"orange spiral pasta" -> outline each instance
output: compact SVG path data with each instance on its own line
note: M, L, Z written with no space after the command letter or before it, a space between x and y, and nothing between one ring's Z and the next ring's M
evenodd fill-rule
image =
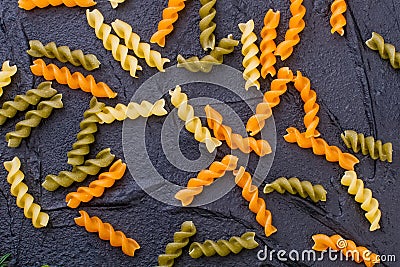
M278 45L274 54L281 57L281 61L287 59L293 52L293 47L299 43L300 41L299 33L302 32L305 27L305 22L303 18L306 12L306 8L302 4L303 0L290 0L291 2L290 10L292 15L292 17L289 22L289 28L285 35L285 40Z
M260 52L261 50L260 62L262 66L261 71L261 75L264 79L269 73L272 77L276 75L276 70L274 66L276 62L276 56L272 53L276 50L276 45L274 40L277 36L276 28L278 27L280 19L280 12L278 11L275 12L271 9L269 9L264 18L264 26L261 32L261 36L262 40L260 44Z
M168 7L163 10L162 15L162 19L158 24L158 30L152 36L150 40L151 43L157 43L159 46L164 47L165 45L165 37L172 32L174 28L173 25L178 19L178 12L184 9L185 5L185 0L169 0L168 3Z
M94 96L99 97L104 97L115 98L117 94L110 89L108 85L102 82L97 83L92 75L84 76L80 72L76 72L71 74L70 70L66 66L59 69L56 65L52 64L47 65L42 59L38 59L33 61L33 65L30 66L32 73L37 76L42 76L48 81L52 80L56 80L58 83L68 85L72 89L76 89L80 88L82 91L89 92Z
M222 141L225 140L228 146L232 149L238 149L245 153L249 153L253 151L260 156L264 156L271 153L272 151L270 144L265 140L257 140L252 137L242 137L240 134L232 133L232 128L222 124L223 119L222 115L210 106L208 104L205 108L205 112L207 117L207 121L209 128L213 130L214 135L217 139Z
M324 139L320 138L316 138L312 137L308 138L305 137L305 133L300 133L295 127L291 127L286 130L289 133L284 136L285 140L290 143L297 143L299 147L304 148L312 148L315 155L325 155L327 161L332 162L339 162L340 167L346 170L354 170L354 165L360 162L355 156L348 153L343 153L338 147L334 146L330 146Z
M56 6L63 5L63 4L68 7L72 7L76 6L83 7L88 7L96 5L96 4L97 3L92 0L19 0L18 3L20 8L27 10L30 10L36 7L43 8L44 8L50 5L52 6Z
M265 93L263 98L263 102L259 103L256 108L256 114L249 118L246 127L246 129L252 137L261 131L265 125L265 120L269 118L272 114L271 108L277 106L280 102L280 96L287 91L287 84L293 80L293 73L288 67L284 67L278 70L277 79L273 80L271 84L270 90Z
M344 35L344 31L343 27L347 24L346 19L343 15L343 14L347 9L347 5L345 0L334 0L334 1L331 6L331 10L332 14L330 19L330 23L332 27L331 32L333 35L336 31L339 35L343 36Z
M182 206L186 206L192 203L194 197L202 192L204 186L208 186L212 184L214 180L221 177L225 175L226 171L231 171L236 169L238 158L232 155L226 155L220 162L216 161L212 163L208 169L201 170L198 174L196 178L191 178L188 182L186 188L181 190L176 193L175 198L182 202Z
M100 239L110 241L111 246L116 247L122 247L122 251L129 256L134 256L135 250L139 249L140 245L133 239L125 237L125 234L120 231L115 231L111 224L107 223L103 223L101 219L95 216L93 217L89 217L88 213L82 210L78 212L82 216L74 219L76 224L80 226L84 226L88 232L98 232Z
M252 179L250 174L245 171L244 167L240 167L239 170L234 171L235 178L235 182L238 186L242 188L242 194L243 198L249 201L249 208L252 212L256 214L256 219L258 223L264 227L264 232L267 237L276 232L277 230L272 224L272 215L270 211L266 209L266 204L264 199L258 197L258 188L252 184Z
M92 197L99 197L103 195L105 188L109 188L113 186L116 180L118 180L122 178L125 172L126 168L126 164L121 162L123 160L118 160L111 166L108 172L104 172L99 175L98 179L90 183L88 187L79 187L76 192L72 192L67 194L66 198L67 206L71 208L77 208L81 202L88 202L94 198Z

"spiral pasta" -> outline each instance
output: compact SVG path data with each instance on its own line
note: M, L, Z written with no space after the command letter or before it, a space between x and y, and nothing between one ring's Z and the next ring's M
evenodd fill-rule
M111 26L104 23L104 18L100 11L96 9L92 11L87 10L86 13L87 19L89 26L95 29L95 34L98 39L102 40L104 48L112 52L112 56L116 61L120 62L121 66L124 70L129 71L132 77L137 78L136 71L142 70L142 67L138 63L137 58L133 56L128 54L128 48L124 45L120 45L120 38L113 34L111 34Z
M376 32L372 32L372 37L368 40L366 41L366 45L371 49L379 52L380 57L384 59L389 59L390 63L393 68L398 69L400 68L400 53L396 51L396 47L391 44L385 43L385 41L383 37L377 33Z
M121 20L116 19L113 23L111 23L112 27L118 36L123 39L127 48L133 50L136 56L140 58L144 58L148 66L152 67L156 67L159 71L163 72L165 71L163 65L171 60L167 58L162 58L161 54L157 51L151 49L149 43L140 42L140 36L132 31L132 27L127 23Z
M232 237L228 240L220 240L216 241L208 240L202 243L197 242L193 242L190 246L189 251L189 255L193 258L198 258L204 255L208 257L218 254L220 256L228 256L231 252L237 254L244 248L247 249L252 249L257 248L259 244L254 240L255 234L254 232L247 232L240 236L241 237L235 236Z
M30 66L32 73L37 76L43 76L47 80L55 80L61 84L68 85L68 87L72 89L76 89L80 88L83 92L90 92L93 96L100 97L104 97L115 98L117 94L110 89L108 85L102 82L97 83L92 75L84 76L79 72L75 72L71 74L70 70L66 67L59 68L53 64L46 64L42 59L38 59L33 61L33 65Z
M322 201L326 201L326 196L327 192L322 185L313 185L308 181L300 181L297 177L292 177L288 179L284 177L280 177L271 183L265 185L263 192L267 194L275 191L279 192L280 194L284 194L286 191L293 195L298 194L303 198L309 197L315 202Z
M375 160L379 158L381 161L385 161L392 162L392 154L393 150L392 147L392 143L388 142L383 144L381 140L375 140L373 136L364 137L364 134L356 132L352 130L347 130L341 134L341 138L347 147L352 149L356 154L361 150L362 154L365 155L370 154L371 158Z
M250 87L255 86L259 91L260 85L258 80L260 77L260 71L256 68L260 65L260 61L257 56L259 49L255 43L257 40L257 36L253 33L254 27L254 20L250 20L246 23L241 23L238 25L240 30L242 33L241 41L242 45L242 54L244 57L242 64L245 69L244 69L243 73L243 77L246 81L245 88L247 91Z
M242 195L245 200L249 202L249 208L252 212L256 214L256 219L258 223L264 227L264 232L267 237L271 235L278 230L272 225L272 215L270 211L266 208L266 204L264 199L258 197L258 188L252 184L252 178L250 173L246 172L242 165L239 169L234 171L235 178L235 182L242 190Z
M278 27L280 19L280 12L278 11L275 12L271 9L269 9L264 18L264 27L262 28L261 35L262 40L260 44L260 49L261 53L260 57L261 71L261 76L265 79L268 74L270 74L272 78L276 74L276 70L274 66L276 62L276 58L273 52L275 51L276 47L275 41L274 41L277 36L276 28Z
M184 9L185 7L185 0L168 0L168 7L165 8L162 13L162 19L158 24L158 29L152 36L150 40L151 43L157 43L159 46L164 47L165 45L165 37L170 34L173 30L174 29L173 24L174 23L178 20L178 12Z
M231 171L236 169L238 158L232 155L226 155L220 162L216 161L213 162L208 169L202 170L199 172L196 178L191 178L188 182L186 188L179 191L175 194L175 198L182 202L182 206L186 206L192 203L194 197L202 192L204 186L208 186L212 184L214 180L221 177L225 175L226 171Z
M344 11L345 13L347 9L346 1L344 0L334 0L331 6L331 10L332 14L330 19L330 23L332 27L331 32L332 34L336 32L343 37L344 33L344 29L343 28L346 24L346 19L343 15Z
M174 90L170 90L171 99L171 103L178 109L178 115L181 120L185 121L185 127L189 132L193 133L196 140L205 144L209 152L213 152L216 148L222 144L217 138L212 137L210 132L208 128L202 126L200 118L194 115L194 111L192 106L188 104L188 99L186 94L181 92L181 88L178 84Z
M380 228L379 222L381 218L381 212L379 208L379 203L376 199L372 197L372 192L370 189L364 188L364 184L362 180L357 178L356 172L352 171L346 171L344 175L341 180L341 184L348 187L348 193L355 196L356 202L361 203L361 208L367 212L365 216L371 224L370 231L374 231Z
M243 138L240 134L232 133L232 128L222 124L223 118L218 112L211 107L208 104L205 108L206 115L209 128L213 130L214 136L221 141L225 140L228 146L232 149L238 149L245 153L249 153L253 151L260 156L264 156L271 153L272 151L270 144L265 140L257 140L252 137L247 137Z
M49 5L54 6L64 5L68 7L73 7L77 6L82 7L88 7L96 5L96 4L97 3L92 0L19 0L18 3L20 8L27 10L31 10L35 8L35 7L42 8L48 7Z
M256 114L250 117L248 121L246 126L246 130L253 136L260 132L265 126L265 122L272 114L271 108L277 106L280 102L280 96L287 91L287 84L293 80L293 72L287 67L283 67L278 70L278 74L276 79L271 82L270 90L264 93L263 102L259 103L256 108Z
M163 266L168 267L173 266L174 260L182 255L182 248L186 247L189 242L189 238L196 234L196 227L192 221L186 221L182 223L180 231L174 233L173 242L167 244L165 250L165 254L158 255L158 266Z
M288 134L284 136L285 141L292 143L297 143L299 147L304 148L312 148L315 155L325 155L326 160L330 162L338 162L341 167L346 170L354 170L354 165L360 162L355 156L348 153L343 153L338 147L334 146L330 146L324 139L320 138L316 138L312 137L308 138L305 137L305 133L300 133L295 127L291 127L286 130Z
M97 154L95 159L90 159L86 160L84 164L80 166L74 166L72 171L62 171L57 175L50 174L46 176L45 180L42 184L42 187L49 191L54 191L61 186L63 187L67 187L71 186L74 182L81 182L85 180L88 175L96 175L99 173L100 169L109 166L116 156L110 153L110 148L106 148L108 149L104 149Z
M35 228L39 228L46 227L48 223L49 219L49 215L41 211L41 207L37 204L33 202L34 198L28 192L28 187L23 181L24 177L24 173L20 169L21 165L20 161L18 157L14 157L12 161L8 161L4 162L4 167L8 173L7 178L8 183L11 184L11 194L16 197L16 203L19 208L23 208L25 217L29 219L32 219L32 223Z
M124 2L126 1L124 0L109 0L110 3L113 9L117 8L119 4L123 3Z
M214 32L216 27L216 23L212 20L214 19L216 15L216 11L214 7L216 3L217 0L200 0L201 6L199 13L201 19L199 23L199 27L201 32L200 35L200 43L203 49L206 50L210 49L213 50L215 46L215 36L213 32Z
M58 94L54 96L49 100L42 101L38 104L37 109L28 111L25 115L25 119L17 123L15 127L15 131L9 132L6 135L6 139L9 147L18 147L22 141L22 139L29 137L29 136L33 127L38 127L41 121L49 117L54 109L58 109L63 107L62 98L62 94Z
M59 46L58 48L55 42L51 42L45 45L44 45L38 40L30 40L29 42L30 48L27 52L30 56L35 57L46 57L51 59L55 58L59 61L64 63L68 62L76 66L81 66L90 71L99 68L100 64L101 64L95 55L91 54L84 54L82 50L75 50L71 51L71 49L67 46Z
M100 239L110 241L111 246L116 247L121 247L124 254L130 256L134 256L135 251L141 247L135 240L131 238L127 238L123 232L119 231L115 231L111 224L102 222L102 220L96 216L90 217L87 212L81 210L79 212L81 216L74 219L75 223L79 226L84 226L87 231L93 233L98 233Z
M11 83L11 78L17 71L17 66L15 65L11 66L9 65L9 61L4 61L6 62L3 62L1 71L0 72L0 96L4 95L3 94L3 88Z
M299 43L300 41L299 33L302 32L305 27L305 22L303 19L306 13L306 8L302 4L304 0L291 0L290 10L293 17L289 21L289 28L285 35L285 40L278 45L275 52L275 56L280 56L282 61L288 58L293 52L293 47Z

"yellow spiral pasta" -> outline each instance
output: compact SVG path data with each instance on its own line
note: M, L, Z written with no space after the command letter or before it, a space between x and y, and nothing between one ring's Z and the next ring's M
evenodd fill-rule
M128 48L125 46L120 44L120 39L116 36L111 33L111 26L104 23L104 18L100 11L95 9L92 11L87 10L86 13L88 23L91 27L95 29L95 33L98 38L103 41L104 48L112 52L113 57L116 61L120 62L123 69L130 72L130 76L137 78L135 71L142 70L142 67L138 65L138 61L136 57L128 54Z
M200 35L200 43L203 49L206 50L210 49L213 50L215 46L215 36L213 32L214 32L216 27L216 23L212 20L214 19L216 15L216 11L214 7L216 3L217 0L200 0L201 6L199 13L201 19L199 23L199 27L201 32Z
M73 7L77 6L82 7L89 7L97 4L92 0L19 0L18 3L20 8L27 10L30 10L36 7L43 8L50 6L55 6L64 5L68 7Z
M343 14L347 9L347 5L345 0L334 0L331 6L331 10L332 14L330 19L330 23L332 27L331 32L332 34L336 32L343 37L344 33L344 29L343 28L346 24L346 19L343 15Z
M8 161L4 162L4 166L8 173L7 178L8 183L11 184L11 194L16 197L16 203L19 208L23 208L25 217L29 219L32 219L32 223L35 228L41 228L47 226L49 219L49 215L41 211L41 207L37 204L33 203L34 199L28 192L28 187L24 182L23 184L24 175L20 168L21 164L18 157L14 157L12 161Z
M393 68L398 69L400 68L400 52L396 52L396 47L391 44L385 43L385 41L383 37L377 33L373 31L372 36L369 40L366 41L366 45L371 49L375 51L378 51L381 58L384 59L389 59L390 63Z
M124 2L126 1L124 0L109 0L110 3L113 9L117 8L119 4L123 3Z
M2 68L0 72L0 96L4 95L3 94L3 88L11 83L11 78L17 71L17 66L14 65L12 66L9 65L9 61L5 61L2 65Z

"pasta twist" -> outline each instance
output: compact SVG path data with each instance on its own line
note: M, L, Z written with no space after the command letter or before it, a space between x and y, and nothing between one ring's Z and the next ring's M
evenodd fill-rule
M232 252L238 254L243 248L248 249L252 249L257 248L259 244L254 240L255 234L254 232L247 232L240 236L241 237L235 236L232 237L228 240L219 240L215 242L211 240L206 240L204 243L194 242L190 245L189 251L189 255L193 258L198 258L204 255L208 257L215 255L216 253L220 256L227 256Z
M392 162L392 154L393 150L392 147L392 143L388 142L383 144L381 140L375 140L373 136L364 137L364 134L360 133L360 134L352 130L347 130L340 136L347 147L352 149L356 154L361 150L362 154L365 155L370 154L371 158L375 160L379 158L381 161L385 161Z
M100 239L110 241L111 246L116 247L122 247L123 253L129 256L134 256L135 251L141 247L135 240L131 238L127 238L123 232L119 231L115 231L111 224L102 222L102 220L96 216L90 217L87 212L81 210L79 212L81 216L74 219L75 223L79 226L84 226L87 231L93 233L97 232Z
M37 204L33 202L34 198L28 193L28 186L23 182L24 178L24 173L20 169L21 164L18 157L14 157L12 161L8 161L4 162L4 167L8 173L7 178L8 183L11 184L11 194L16 197L16 203L19 208L23 208L25 217L29 219L32 219L32 223L35 228L39 228L46 227L48 223L49 219L49 215L41 211L41 207Z
M205 108L206 115L209 128L213 130L214 136L221 141L225 140L228 146L232 149L238 149L245 153L249 153L253 151L261 157L271 153L272 151L271 147L267 140L257 140L252 137L247 137L243 138L240 134L232 133L232 128L222 124L223 118L216 110L211 107L208 104Z
M173 30L174 29L173 24L174 23L178 20L178 12L184 9L185 7L185 0L169 0L168 3L168 7L165 8L162 13L162 19L158 24L158 29L152 36L150 40L151 43L157 43L159 46L164 47L165 45L165 37L170 34Z
M209 169L201 170L198 174L196 178L191 178L188 182L186 188L179 191L175 194L175 198L182 202L182 206L186 206L192 203L194 197L202 192L204 186L208 186L212 184L214 180L221 177L225 175L226 171L231 171L236 169L238 158L232 155L227 155L220 161L222 162L215 161L210 165Z
M343 28L346 24L346 19L343 15L344 11L345 13L347 9L346 1L344 0L334 0L331 6L331 10L332 14L330 19L330 23L332 27L331 32L333 35L336 31L339 35L343 36L344 34L344 30Z
M174 260L182 255L182 248L186 247L189 242L189 238L196 234L196 227L192 221L186 221L182 223L180 231L174 233L173 242L167 244L165 250L165 254L161 254L158 258L158 266L163 266L167 267L173 266Z
M278 45L275 52L275 56L280 56L282 61L288 58L293 52L293 47L299 43L300 41L299 33L302 32L305 27L305 22L303 19L306 13L306 8L302 4L303 0L291 0L290 10L293 17L289 21L289 28L285 35L285 40Z
M256 114L250 117L248 121L246 126L246 130L253 136L260 132L265 126L265 122L272 114L271 108L277 106L280 102L280 96L287 91L287 84L293 80L293 72L287 67L283 67L278 70L278 74L276 79L271 82L270 90L264 93L263 102L259 103L256 108Z
M95 29L95 34L98 39L102 40L104 48L112 52L112 56L116 61L120 62L121 66L124 70L129 71L132 77L137 78L136 71L142 70L142 67L138 63L137 58L133 56L128 54L128 48L125 46L120 44L120 38L113 34L111 34L111 26L104 23L104 18L100 11L96 9L92 11L87 10L86 13L87 19L89 26Z
M83 66L85 69L90 71L99 68L100 64L101 64L95 55L91 54L84 54L82 50L75 50L71 51L71 49L67 46L59 46L58 48L55 42L51 42L45 45L43 45L38 39L29 41L30 48L27 52L30 56L35 57L46 57L51 59L55 58L59 61L64 63L68 62L76 66Z
M151 49L149 44L147 43L140 42L140 36L132 31L132 27L127 23L121 20L117 20L111 23L112 27L118 36L123 39L127 48L133 50L136 56L140 58L144 58L149 67L156 67L159 71L163 72L165 71L163 65L171 60L167 58L162 58L161 54L157 51Z
M27 10L31 10L35 8L35 7L42 8L48 7L49 5L54 6L64 5L68 7L73 7L77 6L82 7L88 7L96 5L96 4L97 3L92 0L19 0L18 3L20 8Z
M62 94L58 94L54 96L49 100L40 102L38 105L36 110L32 110L28 111L25 115L25 119L17 123L15 127L15 131L7 133L5 137L9 147L18 147L21 143L23 139L29 137L29 136L33 127L38 127L41 121L49 117L54 109L58 109L63 107L62 98Z
M108 85L102 82L97 83L92 75L84 76L79 72L75 72L71 74L70 70L66 67L59 68L53 64L46 64L42 59L38 59L33 61L33 65L30 66L32 73L37 76L43 76L47 80L55 80L61 84L68 85L68 87L72 89L76 89L80 88L83 92L90 92L93 96L100 97L104 97L115 98L117 94L110 89Z
M4 95L3 94L3 88L11 83L11 78L17 71L17 66L15 65L11 66L9 65L9 61L5 61L2 65L2 68L0 72L0 96Z
M214 7L216 3L217 0L200 0L201 6L199 13L201 19L199 23L199 27L201 32L200 35L200 43L203 49L206 50L210 49L213 50L215 46L215 36L213 32L214 32L216 27L216 23L212 20L214 19L216 15L216 11Z
M379 258L376 254L371 252L367 248L362 246L358 246L351 240L347 240L343 239L340 235L336 235L328 236L324 234L317 234L312 236L314 243L313 249L317 251L324 251L329 248L335 251L340 251L347 257L351 256L353 260L359 263L363 262L367 267L371 267L380 262Z
M261 70L261 76L265 79L269 73L272 77L276 75L276 70L274 66L276 62L276 58L273 52L275 51L276 47L275 41L274 41L277 36L276 28L278 27L280 19L280 12L278 11L275 12L271 9L269 9L264 18L264 26L261 32L261 36L262 40L260 44L261 55L260 56L260 64L262 65Z
M370 231L374 231L380 228L379 222L381 218L381 212L379 208L379 203L376 199L372 197L372 192L369 188L364 188L364 184L362 180L357 178L356 172L352 171L346 171L344 175L341 180L341 184L348 187L348 193L355 196L356 202L361 203L361 208L367 212L365 216L371 224Z
M280 194L284 194L286 191L293 195L298 194L303 198L309 197L315 202L322 201L326 201L326 196L327 192L322 185L313 185L308 181L300 181L298 178L294 177L288 179L284 177L280 177L271 183L265 185L263 192L267 194L275 191L279 192Z
M84 163L84 159L85 155L89 154L90 150L89 145L95 142L94 132L95 133L98 131L97 124L100 120L96 114L102 110L105 106L105 104L97 101L96 97L93 97L90 102L90 108L84 112L84 119L80 123L80 130L77 136L77 140L72 146L72 150L67 153L68 159L68 164L75 166L81 165Z
M192 106L188 104L188 99L186 94L181 92L181 88L178 84L174 90L170 90L171 99L171 103L178 109L178 115L181 120L185 121L185 127L189 132L193 133L196 140L205 144L209 152L212 153L216 148L222 144L217 138L212 137L210 132L208 128L202 126L200 118L194 115L194 110Z
M126 1L124 0L109 0L110 3L113 9L117 8L119 4L123 3L124 2Z
M264 199L258 197L258 188L252 184L252 179L250 174L245 171L244 167L240 167L239 170L234 171L235 178L235 182L242 190L242 195L245 200L249 202L249 208L252 212L256 214L256 219L258 223L264 227L264 232L267 237L271 235L278 230L272 225L272 215L270 211L266 208L266 204Z
M109 166L115 158L115 155L111 154L109 148L108 148L101 151L97 154L95 159L90 159L86 160L84 164L80 166L74 166L72 171L62 171L57 175L50 174L46 176L45 180L42 184L42 187L49 191L54 191L61 186L66 187L72 186L73 182L81 182L85 180L88 175L96 175L99 173L100 169Z
M366 41L366 45L371 49L379 52L380 57L384 59L389 59L390 63L393 68L398 69L400 68L400 53L396 51L396 47L391 44L385 43L384 38L376 32L372 32L372 37L368 40Z
M247 91L250 87L255 86L259 91L260 85L258 80L260 77L260 71L256 68L260 65L260 61L257 56L259 49L255 43L257 40L257 36L253 33L254 27L254 20L250 20L246 23L241 23L238 25L240 30L242 33L241 41L242 45L242 54L244 57L242 64L245 69L244 69L243 73L243 77L246 81L245 88Z
M125 172L126 168L126 164L121 162L123 160L119 160L115 162L110 168L108 172L104 172L100 174L97 180L95 180L89 184L89 187L79 187L76 192L72 192L67 194L66 198L67 206L71 208L77 208L81 202L87 202L91 201L95 197L99 197L103 195L105 188L109 188L113 186L116 180L118 180L122 178Z

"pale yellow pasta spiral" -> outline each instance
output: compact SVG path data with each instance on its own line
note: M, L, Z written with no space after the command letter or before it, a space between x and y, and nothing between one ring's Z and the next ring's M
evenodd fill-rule
M110 3L113 9L117 8L119 4L123 3L124 2L126 1L124 0L109 0Z
M2 68L0 72L0 96L4 95L3 94L3 88L11 83L11 77L17 72L17 68L14 64L14 66L10 66L9 63L9 61L5 61L2 65Z

